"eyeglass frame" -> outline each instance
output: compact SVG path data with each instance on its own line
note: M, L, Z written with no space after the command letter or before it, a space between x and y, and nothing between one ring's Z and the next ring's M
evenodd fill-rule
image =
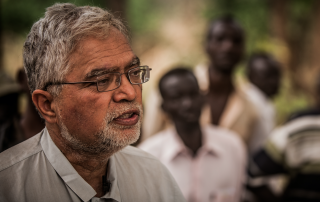
M128 80L132 85L136 85L145 83L149 81L149 78L146 82L138 83L132 83L130 78L129 73L133 70L138 69L136 68L146 67L149 72L153 69L148 67L150 66L144 65L142 65L129 70L126 72L122 73L118 72L113 72L107 73L104 75L111 74L119 74L120 81L119 82L119 86L111 90L103 91L99 91L98 84L99 81L101 81L97 79L96 81L90 81L72 82L48 82L43 89L45 91L47 91L47 88L52 85L56 85L73 84L90 83L95 83L97 88L97 91L100 92L107 92L112 91L120 87L121 85L121 76L125 73Z

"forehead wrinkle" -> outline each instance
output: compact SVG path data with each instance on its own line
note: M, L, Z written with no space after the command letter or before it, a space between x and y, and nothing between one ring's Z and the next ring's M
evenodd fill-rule
M92 48L78 48L78 50L74 53L76 53L80 56L86 51L86 55L87 54L89 55L85 57L88 58L89 58L94 55L102 53L105 51L110 51L118 49L122 46L128 45L130 51L132 51L131 47L130 46L127 42L125 42L115 47L114 46L110 48L109 47L101 48L101 46L105 46L105 44L103 44L96 46ZM82 64L87 65L90 61L95 59L101 56L99 56L99 55L95 57L94 57L89 60L85 62L79 63ZM113 55L109 55L106 57L113 56L117 54L115 54L111 54ZM88 49L90 50L86 50L87 49ZM119 51L121 51L120 49ZM125 52L127 52L126 50Z
M129 50L118 52L120 53L116 53L107 55L100 56L102 55L97 55L97 56L90 59L85 63L84 64L86 65L92 61L93 60L97 59L98 58L102 58L100 59L105 58L116 56L127 52L132 52L132 51L131 47ZM97 53L106 51L108 50L104 50L96 52ZM95 53L91 54L94 55L94 54Z
M83 66L89 66L92 61L99 59L107 58L116 56L125 53L123 52L115 54L104 56L97 56L90 59L84 62L80 63L82 67ZM106 65L100 65L103 66L106 68L111 67L116 67L120 68L117 63L117 65L112 65L112 66L108 64L104 64ZM130 50L124 52L132 52L131 48Z
M122 47L123 46L128 45L128 46L130 49L131 51L131 49L130 45L126 42L123 43L115 47L110 47L110 48L108 47L100 49L101 46L105 46L106 45L102 44L93 48L93 51L96 50L94 49L99 49L94 52L91 53L93 54L98 53L105 51L108 51L117 49Z

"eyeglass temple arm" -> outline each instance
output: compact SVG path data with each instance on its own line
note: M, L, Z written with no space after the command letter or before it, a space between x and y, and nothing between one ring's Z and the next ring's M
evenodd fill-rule
M46 91L47 91L47 88L51 85L57 85L70 84L74 84L89 83L97 83L93 81L83 81L81 82L50 82L42 89Z
M97 82L89 81L84 81L80 82L51 82L47 83L45 87L42 89L45 91L47 91L47 89L50 85L54 85L69 84L73 84L88 83L95 83ZM151 68L147 69L150 71L153 69Z

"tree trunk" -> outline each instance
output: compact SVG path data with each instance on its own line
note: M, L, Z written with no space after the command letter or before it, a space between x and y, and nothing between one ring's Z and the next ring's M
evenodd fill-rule
M272 35L278 39L285 43L287 43L286 24L286 18L288 14L287 6L288 2L287 0L270 0L268 1L269 5L270 13L271 31Z
M312 25L317 23L314 17L315 13L314 12L310 12L306 15L295 16L295 18L289 13L289 9L290 1L286 0L268 0L269 4L271 23L271 31L274 37L281 41L287 46L289 53L288 61L285 62L286 73L291 81L292 87L296 91L308 91L308 88L302 74L307 61L309 57L309 53L307 53L308 48L311 44L307 43L308 38ZM315 8L314 4L319 4L319 1L309 0L313 6L310 8Z

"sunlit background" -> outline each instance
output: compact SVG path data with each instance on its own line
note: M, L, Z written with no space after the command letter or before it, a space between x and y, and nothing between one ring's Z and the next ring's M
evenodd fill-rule
M158 80L162 74L176 65L185 65L193 68L199 64L205 64L207 60L204 50L204 40L209 22L216 17L226 14L232 14L246 30L246 56L255 51L266 51L274 55L283 64L284 77L281 90L275 101L278 112L278 124L283 123L292 112L314 104L315 98L314 83L320 69L320 1L315 0L195 0L74 0L72 1L62 1L73 3L77 5L92 5L102 7L116 12L116 14L124 19L131 31L131 41L134 51L140 58L143 64L152 67L152 80L144 85L144 98L157 87ZM45 8L57 2L53 0L1 0L1 67L14 78L17 70L23 66L22 49L25 38L33 23L43 16ZM246 58L244 58L236 73L236 79L241 81L244 77L243 70L246 64Z

